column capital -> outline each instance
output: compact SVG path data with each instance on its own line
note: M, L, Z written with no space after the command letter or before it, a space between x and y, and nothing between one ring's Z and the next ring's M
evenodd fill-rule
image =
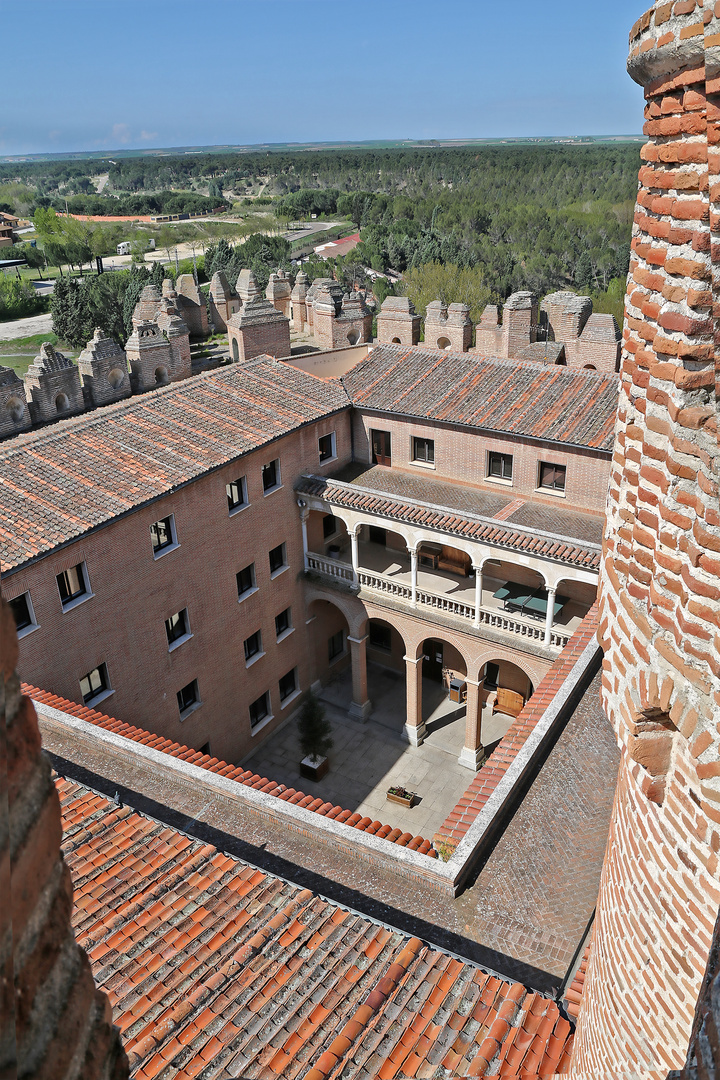
M413 658L406 655L403 658L406 662L415 664L416 665L423 660L423 655L417 658Z
M368 640L369 635L365 634L363 637L357 638L352 637L349 635L347 635L346 640L353 644L362 644Z

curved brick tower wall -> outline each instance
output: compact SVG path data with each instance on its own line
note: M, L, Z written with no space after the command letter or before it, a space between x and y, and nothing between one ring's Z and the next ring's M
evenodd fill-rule
M629 73L645 88L647 145L643 149L626 307L620 399L601 585L601 638L605 651L603 701L622 750L622 759L575 1048L573 1072L589 1075L665 1074L684 1060L720 901L720 508L718 502L719 461L716 383L720 370L716 352L720 273L719 104L720 3L698 0L657 3L632 29Z

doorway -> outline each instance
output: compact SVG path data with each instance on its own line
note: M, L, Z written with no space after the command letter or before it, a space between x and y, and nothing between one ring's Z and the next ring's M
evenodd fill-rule
M372 429L371 430L372 464L391 467L391 433L387 431L383 431Z
M443 642L438 640L430 639L424 643L424 651L423 676L435 682L442 683L443 679Z

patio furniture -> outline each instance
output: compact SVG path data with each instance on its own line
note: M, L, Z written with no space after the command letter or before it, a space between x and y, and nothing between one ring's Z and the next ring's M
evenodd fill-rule
M524 696L517 692L504 688L498 687L492 710L492 715L499 712L513 717L517 717L524 706L525 702Z
M449 681L449 692L448 696L450 701L457 703L464 703L467 699L467 687L466 682L460 679L454 678Z
M521 585L513 582L507 582L493 594L494 598L502 602L504 609L509 611L522 609L523 605L529 600L532 593L528 586Z
M438 568L466 578L469 574L470 561L465 553L448 549L444 549L438 560Z
M545 589L538 591L529 598L523 606L523 613L534 617L543 619L547 616L548 602L548 595ZM554 602L553 609L553 621L568 601L567 597L557 595Z

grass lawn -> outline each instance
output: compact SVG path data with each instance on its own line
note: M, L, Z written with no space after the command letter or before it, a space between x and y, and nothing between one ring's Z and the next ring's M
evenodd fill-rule
M42 343L47 341L57 346L58 340L56 333L48 332L27 337L15 339L8 341L0 341L0 366L13 368L19 377L23 377L33 360L38 354ZM72 349L67 349L60 344L60 350L65 355L73 359L77 357L79 351Z

